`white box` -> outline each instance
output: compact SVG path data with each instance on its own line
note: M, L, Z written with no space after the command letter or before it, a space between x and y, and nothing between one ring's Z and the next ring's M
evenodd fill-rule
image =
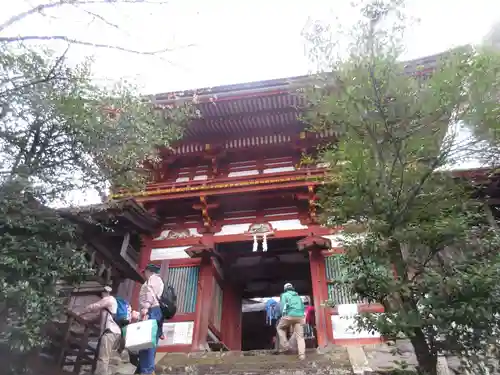
M153 348L157 346L158 338L158 324L156 320L147 320L136 323L132 323L125 327L125 348L131 351L135 352L146 349Z

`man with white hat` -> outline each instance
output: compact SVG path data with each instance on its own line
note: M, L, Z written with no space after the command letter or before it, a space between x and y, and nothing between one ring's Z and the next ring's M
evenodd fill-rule
M164 288L164 283L162 279L159 275L160 271L160 266L153 264L148 264L144 270L145 282L141 287L139 295L140 314L142 319L156 320L158 325L158 333L157 342L163 335L162 331L163 327L163 314L161 310L159 300ZM150 375L155 373L155 365L156 347L139 351L139 363L138 370L141 375Z
M84 309L80 315L84 315L90 313L99 312L103 313L102 317L104 328L103 333L99 341L98 350L97 363L95 373L97 375L109 375L109 362L113 352L119 350L121 341L121 330L117 323L114 320L112 314L117 314L118 305L117 300L111 295L112 289L110 286L104 286L102 293L102 298L95 303L91 304Z
M282 316L277 327L277 333L279 337L280 352L284 352L290 349L290 344L287 339L287 332L291 327L297 343L299 358L301 360L305 359L305 344L303 326L305 323L305 308L302 299L294 289L293 285L287 282L284 286L284 293L281 294L280 299L280 303L282 310Z

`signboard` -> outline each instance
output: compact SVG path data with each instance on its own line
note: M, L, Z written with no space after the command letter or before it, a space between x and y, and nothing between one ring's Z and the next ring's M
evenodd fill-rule
M192 343L193 330L194 326L194 322L189 322L165 323L163 326L163 332L165 339L159 341L159 346L174 345L188 345Z
M342 316L336 315L332 315L331 318L332 323L333 335L334 339L353 339L374 338L380 337L379 333L375 331L371 332L364 330L359 331L355 319L352 317Z

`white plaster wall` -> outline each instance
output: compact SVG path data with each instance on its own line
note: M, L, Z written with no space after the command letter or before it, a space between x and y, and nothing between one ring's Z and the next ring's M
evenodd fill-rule
M277 230L283 231L290 230L307 229L308 227L307 225L303 225L301 224L299 219L291 219L289 220L270 221L270 223L275 231L279 231Z
M249 227L252 223L247 223L243 224L235 224L223 225L220 232L214 234L214 236L221 236L228 235L243 234L248 231Z
M273 173L288 172L295 171L295 168L292 166L288 166L284 167L277 167L264 169L263 172L265 174Z
M269 221L274 231L281 231L303 229L307 229L307 226L301 224L299 219L290 219L288 220ZM252 223L246 223L242 224L233 224L223 225L220 232L216 233L215 236L234 235L239 234L243 234L248 232L249 228ZM250 236L249 241L253 239Z
M158 260L181 259L186 259L191 257L184 251L191 246L183 246L181 247L156 248L152 249L150 259L151 261Z
M241 170L243 171L238 171L230 172L228 175L228 177L234 177L251 176L258 175L260 171L256 170Z

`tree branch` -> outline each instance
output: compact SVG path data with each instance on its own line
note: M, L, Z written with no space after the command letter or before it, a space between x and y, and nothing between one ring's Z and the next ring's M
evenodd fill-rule
M166 48L161 50L151 51L142 51L119 46L115 46L113 45L96 43L75 39L62 35L42 36L38 36L34 35L32 36L1 37L0 38L0 43L22 42L33 41L63 41L72 44L80 45L103 49L107 49L116 50L129 53L144 55L158 55L160 54L174 51L174 49ZM186 48L194 46L194 44L190 44L188 45L182 47Z
M27 11L17 14L8 19L7 21L0 25L0 32L7 28L27 17L34 14L42 12L44 10L64 5L64 4L68 2L64 0L60 0L60 1L53 3L42 4L32 8Z
M67 5L71 5L76 6L80 5L103 4L115 4L119 3L132 4L149 4L162 5L167 4L167 1L159 1L137 0L60 0L55 2L49 3L41 4L30 9L24 12L19 13L11 17L7 21L0 25L0 32L7 28L29 16L39 13L41 13L46 10L64 6Z
M56 72L59 67L61 67L65 60L65 58L69 50L69 45L64 52L57 58L54 64L47 73L44 77L31 81L24 83L23 84L4 91L0 91L0 97L5 96L11 95L14 91L20 90L27 87L43 83L45 83L57 78Z
M90 16L94 18L94 20L97 19L109 26L118 30L120 29L119 25L111 22L104 17L96 13L83 9L82 10ZM89 24L93 22L91 20L91 22Z

